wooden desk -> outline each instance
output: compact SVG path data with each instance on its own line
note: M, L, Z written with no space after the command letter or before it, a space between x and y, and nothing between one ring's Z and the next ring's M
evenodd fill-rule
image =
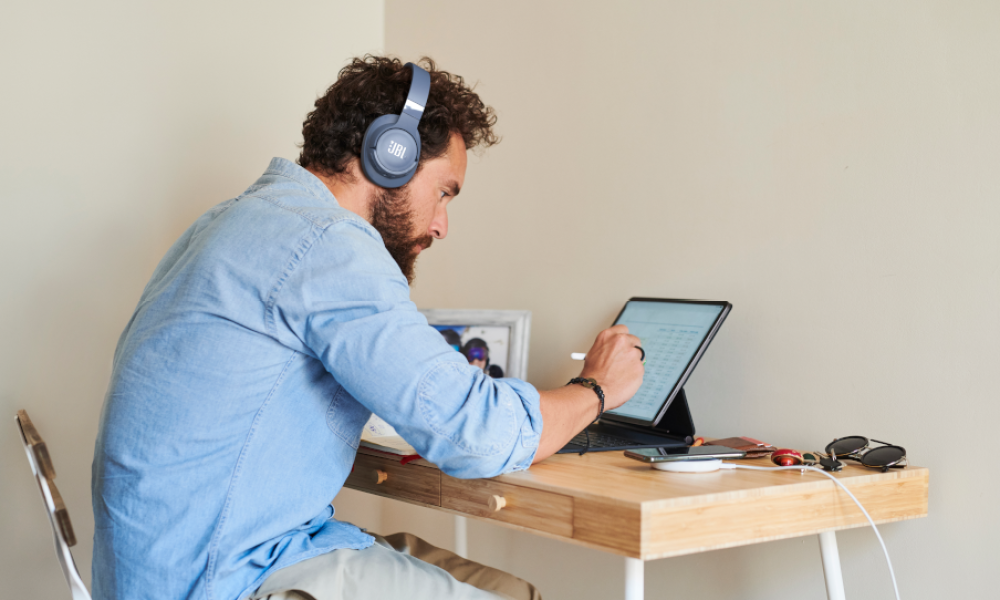
M682 474L657 471L616 451L554 456L527 470L490 479L460 480L446 475L422 459L406 465L362 447L346 487L474 518L626 557L626 598L642 598L642 561L819 533L829 596L836 598L843 595L834 530L868 526L857 506L830 480L817 473L794 471L762 472L730 469L706 474ZM929 470L913 466L884 473L850 464L834 475L851 490L878 524L927 516ZM766 458L735 462L758 466L773 466Z

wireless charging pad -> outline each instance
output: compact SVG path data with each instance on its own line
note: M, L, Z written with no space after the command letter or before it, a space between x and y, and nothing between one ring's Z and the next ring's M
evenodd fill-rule
M660 462L652 463L652 468L663 471L681 473L706 473L720 470L722 463L722 459L700 459L698 460L684 460Z

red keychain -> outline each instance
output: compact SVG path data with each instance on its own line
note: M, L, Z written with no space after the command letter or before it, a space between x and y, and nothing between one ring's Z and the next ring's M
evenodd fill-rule
M802 454L796 450L788 449L777 449L772 453L771 460L774 464L781 466L793 466L802 465L804 461Z

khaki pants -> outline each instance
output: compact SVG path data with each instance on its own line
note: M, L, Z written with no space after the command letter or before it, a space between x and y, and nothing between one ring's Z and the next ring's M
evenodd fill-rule
M384 538L376 535L376 544L364 550L341 549L306 560L273 573L250 598L254 600L425 600L541 600L541 596L531 584L505 572L464 559L449 551L438 548L408 533L398 533Z

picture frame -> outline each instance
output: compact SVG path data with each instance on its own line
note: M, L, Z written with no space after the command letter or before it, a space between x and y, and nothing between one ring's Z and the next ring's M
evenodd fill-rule
M455 346L459 342L455 349L466 354L472 365L474 359L483 357L484 351L473 349L478 346L487 347L486 352L484 370L494 376L499 368L503 376L526 380L527 373L531 320L531 311L525 310L434 309L419 309L430 325L442 333L451 330L454 334L441 333ZM506 344L506 352L502 351Z

